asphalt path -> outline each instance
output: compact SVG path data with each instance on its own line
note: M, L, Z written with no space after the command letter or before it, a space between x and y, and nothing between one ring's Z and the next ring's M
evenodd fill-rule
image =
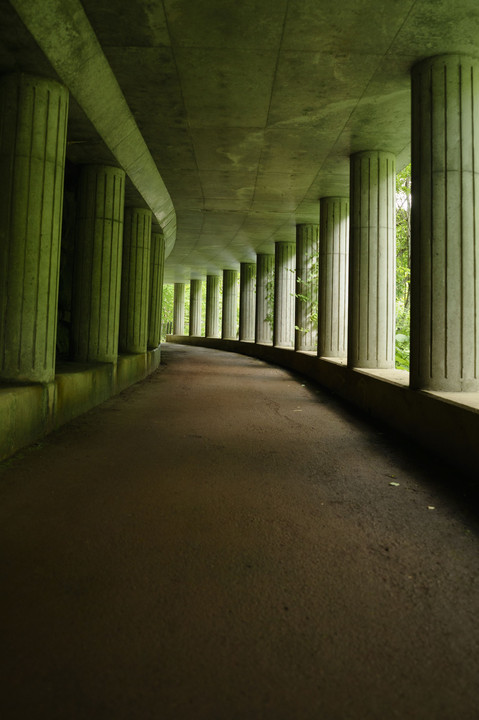
M479 716L479 532L468 496L446 490L460 487L460 475L366 421L309 381L255 359L202 348L167 345L161 367L155 374L0 465L0 717L4 720L150 720L477 720Z

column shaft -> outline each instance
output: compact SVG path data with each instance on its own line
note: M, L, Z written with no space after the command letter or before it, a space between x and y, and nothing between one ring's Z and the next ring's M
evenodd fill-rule
M165 247L165 239L162 233L152 232L151 237L150 266L149 293L148 334L148 347L153 349L159 347L161 340L162 312L163 281L164 277Z
M300 351L317 351L317 319L318 297L318 265L319 243L319 224L298 224L296 228L296 267L295 310L295 350Z
M350 200L351 204L348 342L348 364L353 367L374 368L394 368L395 364L395 156L389 153L377 151L357 153L351 156Z
M411 386L417 388L453 391L478 391L479 387L479 146L475 141L479 131L479 61L465 56L449 55L425 60L414 67L412 73L412 186L411 309Z
M205 331L205 336L208 337L215 338L220 336L219 317L219 305L220 297L219 293L220 285L220 276L209 275L207 276L206 297L206 308Z
M237 314L238 308L237 271L231 270L223 270L223 301L222 324L222 339L237 339Z
M272 328L274 311L274 255L270 254L257 254L256 302L255 337L255 343L266 344L272 344L273 329Z
M296 290L295 273L296 248L295 243L283 242L275 242L275 270L274 305L273 345L280 347L293 347L294 343L295 295Z
M256 267L256 263L240 263L240 293L239 316L239 340L242 341L254 342L255 334L255 289Z
M119 325L125 177L125 172L117 167L94 166L82 166L79 180L76 230L73 293L72 335L75 360L86 361L114 362L117 358Z
M198 279L190 279L190 300L189 323L189 336L201 336L202 304L202 281Z
M185 335L185 283L174 283L174 302L173 335Z
M348 291L349 199L338 197L326 197L320 199L320 253L319 270L318 351L319 356L342 358L347 357L347 329Z
M0 377L5 380L27 382L48 382L54 379L56 340L60 244L61 238L64 172L68 107L68 91L56 81L20 74L3 77L0 82L0 305Z
M121 295L120 324L119 342L121 351L129 353L142 353L147 351L149 286L150 266L151 231L152 214L150 210L135 208L125 208Z

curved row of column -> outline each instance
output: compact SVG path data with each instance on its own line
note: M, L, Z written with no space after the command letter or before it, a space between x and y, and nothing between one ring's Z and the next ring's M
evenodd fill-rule
M241 263L239 333L236 326L234 303L236 288L235 271L224 270L223 307L223 337L315 352L321 357L345 359L351 368L392 369L395 363L395 156L385 149L354 153L350 159L350 197L325 197L320 199L320 224L297 225L296 242L275 242L275 255L258 254L257 264ZM411 359L410 382L412 388L448 391L477 391L479 387L479 199L479 144L475 143L476 121L479 117L479 60L457 54L423 60L412 69L412 174ZM207 314L219 297L207 295ZM256 271L256 300L253 304L252 283Z
M0 380L11 382L49 382L54 379L55 365L64 178L68 107L68 91L56 81L19 73L0 80L0 289ZM164 237L151 231L152 212L142 208L124 208L125 174L120 168L93 165L81 167L76 200L74 271L72 293L72 359L84 362L115 362L119 352L142 353L159 345L164 258Z
M275 256L259 254L256 263L241 263L238 324L238 272L232 268L223 270L222 337L319 352L322 357L346 358L352 368L394 368L395 226L394 213L395 157L385 149L356 153L350 157L350 198L328 197L320 199L320 224L298 225L296 242L276 242ZM420 62L412 70L412 166L411 383L414 388L475 391L479 389L479 287L477 170L479 163L475 126L479 110L478 59L449 54ZM68 93L57 81L18 74L0 79L0 306L0 379L15 382L50 382L54 375ZM142 208L124 208L125 174L117 168L86 165L81 171L78 189L72 313L73 358L83 361L114 362L118 351L140 353L159 343L164 254L163 238L151 230L151 212ZM219 276L210 276L207 283L206 335L219 336ZM190 285L190 334L201 334L201 281L195 278ZM184 333L184 287L175 287L175 334ZM317 319L311 303L318 296Z

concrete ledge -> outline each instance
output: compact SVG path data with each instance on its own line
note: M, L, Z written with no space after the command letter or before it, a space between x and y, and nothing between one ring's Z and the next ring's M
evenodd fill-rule
M115 393L115 366L111 363L100 363L89 366L73 364L70 370L65 364L57 374L54 381L55 392L55 404L52 421L54 429L58 427L104 401Z
M447 394L411 390L407 383L408 374L402 371L375 371L350 369L344 364L288 349L229 340L175 336L167 336L167 342L201 346L246 354L292 370L312 379L358 408L371 418L376 420L408 437L448 462L466 471L472 481L477 482L479 459L479 395L452 393Z
M147 377L147 359L145 354L135 354L133 355L119 355L116 370L116 391L120 392L136 382Z
M12 387L0 387L0 458L3 459L9 456L21 448L34 442L44 434L48 412L49 386L39 385Z
M148 375L155 371L160 366L161 362L161 346L152 350L148 351L147 356L147 375Z
M0 388L0 460L7 458L22 448L40 439L48 433L139 381L158 368L161 358L160 347L143 354L119 356L117 363L97 363L93 364L63 363L57 369L55 380L51 383L20 386L6 385Z
M116 393L120 392L135 383L145 378L157 369L160 364L161 358L161 352L160 347L143 354L119 355L116 370Z

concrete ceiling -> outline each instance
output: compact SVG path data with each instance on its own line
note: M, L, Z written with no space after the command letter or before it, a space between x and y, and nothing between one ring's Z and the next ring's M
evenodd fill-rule
M297 222L318 222L318 199L325 195L348 195L349 155L355 151L381 149L397 154L399 168L408 163L410 143L410 69L413 63L428 56L450 52L479 53L479 1L471 0L226 0L81 0L85 12L173 202L177 223L176 242L167 262L166 281L181 281L238 266L239 262L254 260L256 252L273 252L274 240L293 240ZM0 72L20 70L63 77L57 64L48 62L12 7L22 3L0 1ZM97 131L83 102L71 101L68 156L72 162L119 162ZM129 184L127 202L138 205L153 204L139 195L138 184ZM50 0L35 0L40 10ZM64 0L64 7L79 0Z

